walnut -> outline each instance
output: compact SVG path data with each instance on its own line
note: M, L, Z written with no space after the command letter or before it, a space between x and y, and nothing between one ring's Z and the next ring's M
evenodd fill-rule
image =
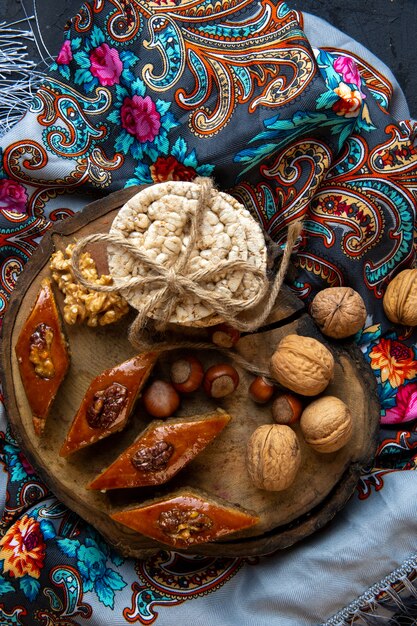
M128 312L129 306L122 297L115 293L103 293L86 289L77 282L73 274L71 266L71 258L75 244L71 244L65 249L65 253L58 251L53 254L50 261L50 267L52 275L60 290L65 295L64 304L64 318L67 324L71 325L78 323L86 322L88 326L101 326L116 322ZM99 275L94 261L89 253L83 253L80 258L79 266L83 275L88 280L94 282L98 285L109 285L113 282L109 275Z
M325 396L314 401L306 407L301 416L300 425L305 441L309 445L315 450L322 453L329 453L334 452L345 446L351 437L353 428L352 416L348 407L344 402L336 397L330 396Z
M37 376L44 379L50 379L54 377L55 373L55 367L52 358L51 350L54 336L54 333L51 327L44 323L39 323L30 337L29 347L30 346L29 358L30 362L34 365L34 369Z
M313 338L291 334L282 339L271 359L270 367L272 375L281 385L298 394L305 396L314 396L322 392L328 385L333 376L334 368L334 360L330 351L320 342Z
M138 450L132 458L131 461L132 465L137 469L143 471L160 471L166 469L167 466L175 450L173 445L165 441L158 441L155 445L148 447L144 447Z
M349 287L334 287L322 290L315 297L311 305L311 314L314 320L324 334L330 337L338 339L348 337L356 333L364 326L367 314L365 304L359 293Z
M262 425L254 431L248 443L247 450L248 471L254 485L260 489L271 491L281 491L286 489L293 483L301 463L301 454L297 436L293 430L286 425Z
M417 326L417 269L406 269L401 272L391 281L386 290L383 301L383 305L385 313L389 320L394 323L406 326Z
M88 424L92 428L107 428L113 424L126 404L128 392L127 388L115 382L110 385L105 389L95 393L87 409L86 416Z
M158 525L165 534L173 538L189 539L193 535L197 535L211 528L214 522L206 514L191 508L187 510L182 510L178 508L174 508L161 512L158 521Z

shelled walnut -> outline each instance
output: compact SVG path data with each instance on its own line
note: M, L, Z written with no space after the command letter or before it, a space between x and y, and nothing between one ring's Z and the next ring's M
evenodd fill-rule
M322 392L328 385L333 376L334 368L334 360L330 351L319 341L313 338L292 334L283 338L278 345L276 350L271 359L271 372L274 378L282 385L288 389L303 396L314 396Z
M348 407L343 401L336 397L330 396L325 396L314 401L306 407L301 416L300 425L306 443L318 452L325 453L329 453L337 451L347 444L351 437L353 429L352 415Z
M72 325L79 323L86 322L88 326L94 327L114 323L127 314L129 307L125 300L115 293L103 293L86 289L76 281L71 268L71 258L75 244L69 244L63 252L59 250L51 256L50 265L52 276L61 291L65 296L63 316L67 324ZM94 261L89 253L83 253L80 258L79 267L86 279L100 285L109 285L113 282L109 275L99 275Z
M259 427L255 430L248 442L247 451L248 471L254 485L260 489L271 491L282 491L286 489L293 483L301 463L301 453L296 433L288 425L268 424Z
M346 338L356 333L364 326L367 314L365 304L359 293L349 287L332 287L320 291L315 297L311 305L311 314L314 320L325 335L336 339Z
M383 301L383 305L385 313L389 320L396 324L400 324L406 326L417 326L417 269L406 269L401 272L390 282L385 293Z

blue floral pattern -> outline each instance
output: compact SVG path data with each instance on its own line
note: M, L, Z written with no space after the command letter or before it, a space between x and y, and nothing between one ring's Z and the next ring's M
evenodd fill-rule
M124 588L127 584L118 572L107 565L109 561L119 567L125 560L109 549L108 545L97 536L94 538L91 536L85 538L82 545L78 539L71 539L65 538L56 540L59 548L64 554L72 559L76 559L76 565L82 579L83 587L84 592L93 591L97 594L99 601L110 608L114 608L114 598L115 592Z

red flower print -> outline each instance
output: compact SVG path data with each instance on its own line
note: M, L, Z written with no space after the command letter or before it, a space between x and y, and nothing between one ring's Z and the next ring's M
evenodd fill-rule
M161 126L161 118L160 114L157 110L155 104L149 96L144 97L135 95L132 98L126 97L121 108L121 120L123 128L141 142L153 141L157 135Z
M334 89L334 92L339 96L339 100L334 104L332 108L336 113L338 115L348 118L358 117L362 104L362 98L361 93L357 90L352 90L349 86L344 83L340 83L338 88Z
M27 195L25 187L15 181L7 179L0 179L0 209L3 209L19 213L23 213L26 211Z
M91 65L90 70L92 75L98 79L101 85L107 86L111 86L119 82L120 75L123 69L123 65L118 52L115 48L110 48L105 42L93 50L90 54L90 61Z
M412 420L417 419L417 383L410 383L399 388L396 397L396 406L393 407L386 410L386 414L381 419L381 424L395 424Z
M155 183L169 181L185 181L190 182L198 175L194 168L185 166L174 157L170 155L167 157L158 157L154 164L150 165L150 170L152 179Z
M58 55L56 59L56 63L60 65L68 65L73 58L70 41L66 40L63 44Z
M385 339L381 339L379 343L370 351L371 365L372 369L376 370L380 370L380 374L382 383L389 381L390 385L394 388L400 387L407 380L413 379L417 374L417 362L414 358L414 354L412 350L403 344L397 341Z
M39 578L44 564L45 554L45 545L39 523L25 514L21 519L17 520L9 529L0 542L0 560L4 560L4 573L9 573L11 577L20 578L28 574L34 578Z

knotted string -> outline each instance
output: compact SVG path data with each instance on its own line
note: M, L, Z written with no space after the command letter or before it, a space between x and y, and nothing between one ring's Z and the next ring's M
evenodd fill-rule
M149 317L156 317L161 329L165 328L178 304L188 296L192 296L205 305L224 321L240 331L252 332L260 328L271 313L284 280L288 267L292 251L302 228L301 220L290 225L286 245L278 272L271 285L264 271L243 260L224 260L213 266L194 271L190 271L188 266L191 254L200 236L205 211L209 209L213 186L212 181L207 178L197 178L194 182L200 186L199 199L195 213L189 216L190 224L190 237L184 251L172 266L168 268L148 256L147 252L118 235L101 233L84 237L75 246L71 259L73 272L77 280L85 287L92 290L104 292L118 292L129 301L136 288L146 287L154 292L142 297L142 303L137 315L129 330L129 340L135 348L143 347L148 344L143 333ZM136 276L117 280L116 284L105 286L88 281L83 275L79 267L80 256L88 245L101 242L115 249L128 252L145 271L146 276ZM225 295L221 297L204 288L204 284L221 275L232 271L240 271L250 273L257 286L255 293L251 298L245 300ZM191 347L190 342L180 342L175 344L162 343L158 345L165 350L181 347ZM256 313L252 318L243 319L238 317L243 311L246 315ZM194 347L214 348L209 344L193 344Z

